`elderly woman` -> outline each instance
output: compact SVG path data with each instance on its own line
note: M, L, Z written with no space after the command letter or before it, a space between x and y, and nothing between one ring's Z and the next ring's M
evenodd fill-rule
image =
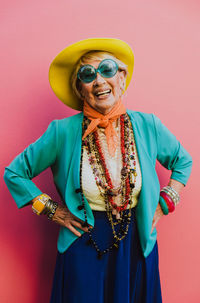
M43 214L53 221L61 225L58 241L58 252L51 296L51 303L95 303L157 303L162 301L158 261L158 252L156 224L162 216L173 212L179 201L179 193L186 184L190 174L192 162L191 157L176 138L161 122L154 114L149 114L126 109L122 101L123 95L131 80L134 59L131 47L119 39L103 39L99 38L80 41L64 49L53 61L50 67L49 77L51 86L57 97L68 106L82 112L70 117L53 121L42 136L18 155L6 169L4 179L19 208L32 203L32 208L38 215ZM64 204L60 205L38 189L31 179L50 166L55 184ZM159 181L155 169L156 159L166 168L172 171L168 185L160 190Z

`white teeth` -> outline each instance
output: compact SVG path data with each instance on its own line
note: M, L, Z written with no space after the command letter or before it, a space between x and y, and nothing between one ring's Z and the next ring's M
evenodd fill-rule
M102 92L97 92L96 95L97 96L110 93L111 90L107 90Z

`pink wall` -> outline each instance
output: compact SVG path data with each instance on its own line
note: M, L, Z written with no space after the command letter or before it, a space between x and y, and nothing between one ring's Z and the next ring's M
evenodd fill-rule
M123 39L132 45L135 56L135 67L132 81L126 95L126 105L130 109L156 113L163 122L177 137L192 156L194 161L192 175L181 196L181 201L175 213L161 219L158 225L158 239L161 283L164 303L195 303L200 302L199 277L200 264L198 255L200 247L199 236L200 225L199 220L200 207L199 200L199 137L200 125L199 121L200 107L199 103L200 39L200 4L198 0L171 0L165 1L153 0L95 1L91 0L29 1L18 0L2 3L0 16L1 66L0 78L1 90L1 129L1 215L0 226L1 234L0 267L1 271L0 292L1 302L15 302L28 303L48 302L49 299L56 254L56 241L58 228L55 224L33 214L29 207L18 210L2 179L4 168L20 152L43 133L50 121L69 116L76 113L62 104L51 91L48 81L48 70L50 62L58 52L66 46L78 40L90 37L114 37ZM58 198L48 169L34 180L39 187L56 199ZM165 186L171 174L158 164L157 168L160 179L161 186Z

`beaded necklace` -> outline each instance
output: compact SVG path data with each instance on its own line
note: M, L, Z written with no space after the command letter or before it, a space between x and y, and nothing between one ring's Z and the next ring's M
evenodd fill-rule
M122 157L121 186L117 188L114 188L109 172L107 168L98 135L97 130L90 134L83 140L81 150L80 177L80 189L82 200L82 205L77 208L80 209L84 208L85 222L81 225L89 227L86 213L82 187L82 167L83 149L85 146L89 157L89 161L92 168L96 183L100 191L100 193L104 198L107 215L113 231L114 241L108 248L102 251L99 248L91 233L91 228L89 228L89 238L88 244L93 244L98 254L98 258L100 258L111 249L119 247L119 242L127 235L129 226L131 219L131 198L130 200L131 191L135 186L137 173L136 172L136 166L134 144L134 136L131 122L128 115L125 114L120 116L121 149ZM112 213L113 208L120 212L120 218L117 222L113 222ZM120 193L122 197L122 201L121 205L118 205L114 202L113 197L119 195ZM83 120L82 131L84 132L90 122L85 116ZM118 234L115 230L114 225L120 224ZM128 205L130 205L128 213L122 212L126 209Z

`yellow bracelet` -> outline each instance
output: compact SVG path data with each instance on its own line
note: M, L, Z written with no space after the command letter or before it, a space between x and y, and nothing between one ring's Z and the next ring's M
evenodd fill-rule
M33 212L37 214L37 215L41 215L45 208L46 204L48 200L52 200L51 199L47 194L42 194L37 198L38 199L34 201L32 207Z

